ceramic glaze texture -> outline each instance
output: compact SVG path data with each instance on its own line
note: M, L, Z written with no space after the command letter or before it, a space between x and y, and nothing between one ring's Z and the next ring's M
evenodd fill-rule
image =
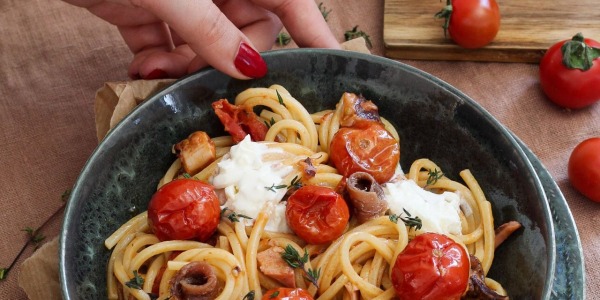
M125 221L144 210L161 177L175 158L171 152L171 146L196 130L205 130L212 136L224 133L209 104L221 98L232 100L240 92L249 87L264 87L280 83L310 111L333 108L344 92L360 93L378 105L381 114L395 125L401 137L401 164L405 171L415 159L426 157L437 163L448 177L459 181L459 172L464 169L471 169L492 204L496 226L513 219L521 222L524 228L518 231L498 249L489 276L502 283L513 299L547 299L551 296L556 251L553 222L543 188L527 157L508 131L472 100L444 82L406 65L379 57L341 51L300 49L270 52L263 55L269 67L269 74L260 80L242 81L232 79L214 70L205 70L182 79L143 103L118 125L99 146L86 165L75 186L67 210L61 238L61 279L65 299L106 299L106 266L110 253L103 245L104 240Z

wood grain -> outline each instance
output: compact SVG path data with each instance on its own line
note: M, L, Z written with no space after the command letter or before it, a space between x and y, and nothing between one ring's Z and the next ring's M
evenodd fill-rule
M485 47L473 50L463 49L444 36L442 26L444 21L433 17L445 4L445 0L385 0L384 15L383 37L385 45L385 55L390 58L401 59L436 60L486 61L505 62L524 62L537 63L549 47L556 42L567 39L580 32L587 38L600 39L600 0L497 0L501 14L501 23L500 30L494 41Z

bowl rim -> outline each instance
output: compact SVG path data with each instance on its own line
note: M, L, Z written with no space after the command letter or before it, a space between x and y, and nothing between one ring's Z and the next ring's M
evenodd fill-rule
M393 68L398 68L404 71L423 78L435 84L464 101L480 114L498 131L502 133L504 138L508 140L518 157L523 161L528 173L533 177L532 182L539 196L548 239L545 239L546 245L547 265L546 276L544 284L542 298L549 299L551 294L555 270L556 253L555 232L547 196L540 180L532 164L510 130L485 109L476 101L455 87L443 80L429 73L405 63L380 56L347 50L312 48L298 48L294 49L269 50L260 54L267 61L291 54L308 56L315 55L336 56L365 61ZM82 183L90 172L90 168L112 140L118 139L118 132L129 122L144 111L146 107L161 99L172 91L189 82L200 79L213 72L221 73L211 66L193 73L189 74L175 81L149 97L139 104L114 126L98 144L85 163L76 180L66 205L63 222L59 236L59 280L63 299L70 299L73 286L67 279L66 265L69 261L66 256L67 242L69 234L77 225L73 223L74 215L79 213L74 209L81 202L86 200L81 197L82 189Z

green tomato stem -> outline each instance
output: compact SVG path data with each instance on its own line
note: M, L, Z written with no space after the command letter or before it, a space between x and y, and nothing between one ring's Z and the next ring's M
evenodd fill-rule
M585 42L583 35L581 33L577 33L571 40L564 43L561 49L563 56L563 62L564 66L570 69L579 69L585 71L589 70L592 66L594 60L600 57L600 48L592 47L588 46Z

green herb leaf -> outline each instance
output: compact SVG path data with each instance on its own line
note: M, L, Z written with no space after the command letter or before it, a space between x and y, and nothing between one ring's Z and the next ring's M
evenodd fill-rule
M326 22L327 20L328 22L328 16L330 12L331 14L332 9L327 10L327 9L323 4L323 2L320 2L318 5L318 7L322 15Z
M0 281L4 280L6 277L8 273L9 269L7 268L0 268Z
M394 214L389 215L390 222L397 223L400 219L409 229L413 228L416 230L420 230L422 227L422 221L418 216L414 217L412 217L410 213L405 209L403 209L404 213L408 216L404 218L403 219L402 214L398 215Z
M136 270L133 271L134 276L131 280L125 283L129 288L135 289L139 289L141 290L144 283L144 279L140 276Z
M268 187L265 186L265 189L270 190L268 191L276 192L277 189L283 189L288 187L288 186L284 184L278 185L272 184L272 186Z
M276 92L278 98L279 104L285 107L286 107L286 106L279 92L278 91L277 89Z
M292 180L290 184L290 188L298 189L302 187L302 183L300 178L297 174Z
M320 275L320 269L316 270L308 269L305 268L305 264L309 261L309 254L305 249L302 257L300 254L292 245L288 244L281 255L283 260L292 268L300 268L305 274L305 278L318 288L318 279Z
M244 296L242 300L254 300L255 298L255 292L256 291L252 290L250 291Z
M251 219L253 218L243 214L239 214L232 210L227 207L224 207L221 211L221 217L227 216L226 217L232 222L239 222L240 220L240 218ZM227 214L226 213L227 211L231 211L231 213Z
M357 25L352 28L352 30L349 30L344 33L345 40L347 41L351 40L355 38L362 37L365 39L366 44L368 48L372 48L372 44L370 40L370 36L365 33L364 31L360 30L358 30L358 25Z
M67 201L71 194L71 189L67 189L62 193L61 198L61 199L63 202L67 202Z
M272 299L277 298L280 292L281 291L276 291L272 293L269 298Z
M432 185L436 183L438 183L436 182L444 176L444 175L441 171L441 170L434 169L433 171L431 170L428 171L428 178L426 182L426 186Z
M291 38L288 34L284 32L280 32L277 37L276 40L276 44L278 44L280 46L285 46L289 44L291 40Z

